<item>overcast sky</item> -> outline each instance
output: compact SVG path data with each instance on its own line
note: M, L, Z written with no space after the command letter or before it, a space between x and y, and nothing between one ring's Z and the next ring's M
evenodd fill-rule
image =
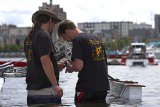
M156 14L160 14L160 0L52 0L54 5L55 4L59 4L61 8L65 9L64 10L67 14L67 18L77 23L80 22L96 22L107 21L105 22L114 21L132 21L135 23L145 23L154 25L154 15ZM40 5L41 7L43 2L49 3L50 0L0 0L0 24L5 24L3 23L10 24L15 24L18 26L32 26L31 19L32 14L37 10Z

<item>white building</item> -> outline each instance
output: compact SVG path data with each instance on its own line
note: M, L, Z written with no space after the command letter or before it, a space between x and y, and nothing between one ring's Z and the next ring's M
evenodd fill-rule
M139 29L152 29L152 26L148 24L143 23L139 24L134 24L133 22L127 21L122 21L118 22L90 22L78 23L78 27L83 31L89 33L96 34L94 35L102 36L102 39L105 40L107 40L104 38L112 38L110 39L125 37L129 37L129 32L130 30Z
M17 27L15 28L10 28L9 30L8 37L6 41L6 44L16 44L20 46L23 46L25 38L29 33L31 29L31 27Z

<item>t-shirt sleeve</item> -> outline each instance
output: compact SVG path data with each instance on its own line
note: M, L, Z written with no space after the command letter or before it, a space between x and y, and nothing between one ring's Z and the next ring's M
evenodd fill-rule
M82 45L80 41L78 40L77 40L73 41L72 55L71 59L74 60L75 59L79 59L83 60L84 58Z
M41 56L45 55L51 52L52 51L51 38L50 39L49 35L44 35L46 34L40 36L38 42L38 46L37 44L38 48L37 46L40 56Z

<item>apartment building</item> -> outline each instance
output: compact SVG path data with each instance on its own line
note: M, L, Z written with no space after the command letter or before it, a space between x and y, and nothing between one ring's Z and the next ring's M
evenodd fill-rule
M31 27L16 27L14 28L10 28L8 34L8 38L6 40L6 44L15 44L21 46L23 46L25 38L29 33L31 29Z
M157 35L160 39L160 14L155 14L154 23L155 21L155 31L156 37Z
M90 22L78 23L78 27L83 31L87 33L91 33L101 37L101 38L104 42L123 37L128 37L132 36L133 37L131 33L130 32L130 31L134 31L136 29L145 29L149 30L152 29L152 26L148 24L143 23L139 24L134 24L133 22L129 21L121 21L119 22ZM140 35L141 37L141 34Z
M0 45L1 47L5 45L6 44L7 44L6 40L7 42L9 35L9 29L18 27L16 25L8 24L10 25L5 24L1 24L3 25L0 25Z

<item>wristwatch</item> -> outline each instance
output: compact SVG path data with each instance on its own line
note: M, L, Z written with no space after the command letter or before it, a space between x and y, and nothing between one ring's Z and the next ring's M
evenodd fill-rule
M59 86L58 84L54 84L56 85L52 85L52 87Z

